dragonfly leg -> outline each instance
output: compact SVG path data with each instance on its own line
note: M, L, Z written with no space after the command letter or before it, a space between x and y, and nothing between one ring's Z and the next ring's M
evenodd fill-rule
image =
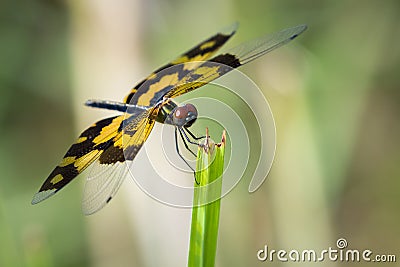
M199 145L197 142L191 140L186 133L185 129L184 128L183 126L182 128L180 128L178 129L182 137L182 139L186 139L190 144Z
M182 140L184 144L186 149L191 152L194 156L195 157L197 156L196 153L195 153L191 150L186 142L186 139L189 143L198 145L197 143L193 142L189 139L185 133L185 132L180 129L178 129ZM176 127L175 129L177 129ZM182 133L183 131L183 135Z
M204 136L196 137L188 128L184 128L184 130L186 130L193 139L198 140L206 138L206 136Z
M177 134L177 130L175 127L175 144L176 150L181 159L185 162L188 167L194 172L194 170L186 160L181 153L179 148Z
M178 130L176 126L175 129L175 142L176 150L181 159L185 162L185 163L193 172L196 184L199 185L199 181L198 183L196 176L196 172L189 164L180 152L178 142L177 132ZM193 151L189 148L183 137L181 133L180 134L182 139L184 143L186 148L194 155L196 156Z

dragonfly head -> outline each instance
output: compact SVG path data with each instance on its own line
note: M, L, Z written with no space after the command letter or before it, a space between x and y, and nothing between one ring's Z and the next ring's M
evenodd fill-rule
M179 127L183 127L187 128L189 127L196 121L198 114L196 107L192 104L185 104L185 105L177 107L175 109L173 113L172 118L173 124Z

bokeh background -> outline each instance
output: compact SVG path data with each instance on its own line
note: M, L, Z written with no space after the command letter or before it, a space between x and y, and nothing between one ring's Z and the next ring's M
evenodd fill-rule
M120 100L136 82L157 67L233 21L239 21L241 25L237 34L227 46L293 25L306 23L310 28L294 42L240 69L257 83L268 100L274 115L277 129L277 147L275 161L268 178L254 195L247 192L249 179L244 179L222 202L217 266L309 266L310 263L259 262L255 254L266 245L271 249L326 249L330 246L334 248L337 238L346 238L350 248L369 249L378 254L395 254L400 262L400 178L400 122L400 81L400 1L206 1L52 0L33 1L23 0L2 0L0 4L0 261L0 266L181 266L186 264L189 238L190 210L166 206L150 198L139 189L131 179L126 180L116 198L103 210L89 217L83 216L80 207L85 176L81 175L56 196L37 206L30 206L30 199L82 129L111 112L86 108L82 104L89 98ZM317 266L341 266L345 263L324 261ZM399 263L380 263L384 266L398 266Z

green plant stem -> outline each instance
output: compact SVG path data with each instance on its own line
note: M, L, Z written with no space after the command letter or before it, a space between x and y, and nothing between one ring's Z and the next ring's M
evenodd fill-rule
M192 216L190 240L189 251L188 266L214 266L217 246L219 220L221 191L222 185L222 176L224 165L225 131L220 144L215 144L210 142L208 137L204 146L199 146L197 157L196 174L196 180L199 184L195 183Z

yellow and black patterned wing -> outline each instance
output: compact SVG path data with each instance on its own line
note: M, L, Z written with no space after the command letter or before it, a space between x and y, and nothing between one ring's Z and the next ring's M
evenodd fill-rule
M188 62L196 62L203 61L211 57L222 46L231 38L237 30L238 24L236 23L223 30L211 37L205 40L199 44L169 63L159 68L152 73L145 79L138 83L124 99L124 103L128 103L145 106L148 106L146 101L143 101L143 98L139 98L133 99L133 95L136 94L137 90L145 83L149 84L153 83L157 83L161 79L166 79L159 75L160 72L173 66ZM186 74L188 70L181 69L182 75ZM141 90L139 94L145 94L148 92ZM153 91L149 94L154 94L155 89L153 87ZM168 74L164 72L165 75L169 75Z
M136 117L131 116L124 121L123 130L116 135L112 141L112 145L106 150L103 153L99 159L93 163L93 166L85 185L84 195L82 204L83 212L87 215L95 213L107 204L114 196L122 183L128 172L128 165L125 161L132 161L136 156L148 137L154 125L154 121L149 118L149 111L143 113Z
M287 43L294 39L307 29L307 25L300 25L295 27L286 29L279 32L262 37L258 39L247 42L232 49L225 53L215 56L207 61L197 62L188 62L170 67L162 70L151 79L146 80L141 86L139 90L132 99L131 104L136 104L146 106L150 106L155 105L164 98L173 98L198 88L224 75L230 71L247 63Z
M81 134L75 144L70 147L60 164L55 168L43 184L37 193L33 196L32 204L38 203L52 196L70 182L90 165L94 162L103 166L111 166L117 163L122 163L126 160L133 160L142 145L146 139L152 128L154 122L147 118L149 110L138 116L129 116L126 118L122 115L109 118L99 121L90 127ZM127 131L122 129L126 125ZM123 144L123 140L126 140L126 144ZM122 148L126 146L126 151ZM142 133L146 129L145 134Z
M35 204L44 200L53 195L71 181L90 165L94 161L99 158L104 151L110 145L110 141L117 133L123 119L123 116L116 116L100 120L87 129L80 135L75 144L72 145L67 152L58 166L53 170L34 197L31 204Z
M213 58L198 65L189 73L178 81L174 87L169 90L160 90L166 92L160 99L165 98L173 98L198 88L224 75L232 70L250 62L263 55L270 52L294 39L307 29L307 25L300 25L295 27L286 29L279 32L262 37L242 44L231 49L227 52L214 57ZM154 99L153 102L159 101L159 99Z

